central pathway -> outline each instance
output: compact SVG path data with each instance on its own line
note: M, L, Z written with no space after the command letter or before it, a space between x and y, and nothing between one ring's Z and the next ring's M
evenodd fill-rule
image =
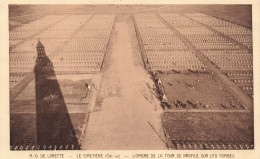
M111 49L108 53L111 61L108 68L104 73L103 79L100 90L100 94L103 98L100 111L91 113L83 142L82 149L101 150L137 150L135 149L141 150L148 149L152 150L167 149L163 138L160 120L160 114L162 111L159 105L159 102L148 89L153 86L153 83L149 76L141 64L142 62L141 56L138 48L133 46L137 43L135 39L131 38L131 28L128 23L130 19L126 17L122 17L124 18L115 23L115 32L112 41Z

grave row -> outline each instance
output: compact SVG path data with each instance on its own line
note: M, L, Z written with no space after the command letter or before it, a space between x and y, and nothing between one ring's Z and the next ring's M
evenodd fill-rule
M36 46L38 42L38 40L34 39L30 39L32 40L29 40L23 44L17 47L13 50L11 50L17 53L22 52L35 52L36 55ZM48 53L53 51L59 44L61 44L63 39L59 39L55 37L55 39L41 39L41 43L44 45L47 56L48 54ZM89 15L85 16L81 16L81 18L77 17L78 18L69 18L63 21L67 23L67 24L71 22L69 20L73 20L72 22L75 22L75 20L79 20L81 21L89 17ZM87 45L88 47L90 42L90 45L94 45L91 43L97 43L95 40L93 41L86 41L85 43L86 47ZM56 30L57 35L58 34L62 34L64 31L64 30ZM69 25L65 25L64 28L66 30L71 27ZM66 36L69 36L74 30L70 30L72 31L67 31L65 32L69 33L71 33ZM51 28L46 32L42 32L46 34L50 33L48 31L53 29ZM74 47L72 45L72 48L77 48L79 46L75 45ZM78 23L78 26L82 24ZM78 44L78 41L77 43L74 44ZM25 56L26 58L26 55L22 55ZM72 25L75 26L75 25L76 24ZM31 59L34 60L36 59Z
M70 34L71 36L72 31L70 30L59 30L47 29L49 30L45 30L42 34L41 32L37 37L40 39L65 39L69 37Z
M21 80L22 79L14 80L13 80L9 79L9 90L13 89L17 83L18 84Z
M27 61L22 61L20 62L10 63L9 67L10 65L10 68L19 66L23 67L24 66L34 66L35 64L35 62Z
M242 89L249 97L254 98L254 90L252 85L251 87L243 86L241 87L240 85L240 89Z
M147 51L145 52L148 58L155 58L159 60L159 59L166 58L173 58L182 59L189 58L194 59L200 61L197 58L191 51L187 50L179 50L175 51L177 50L169 51L158 51L152 50L154 51Z
M78 65L85 64L94 63L98 62L99 63L103 61L103 59L104 55L100 55L102 56L98 56L82 57L77 58L73 57L70 57L58 56L53 59L54 63L57 67L64 65Z
M9 39L13 41L22 40L27 38L38 32L39 32L40 29L39 27L39 30L29 30L15 31L15 32L13 31L9 32Z
M195 27L191 26L187 27L179 26L177 27L175 27L181 34L186 35L186 34L191 35L215 35L216 33L210 30L205 27L199 26L201 27Z
M237 49L240 47L236 45L235 45L231 42L227 42L221 43L217 42L211 43L206 42L205 39L204 40L203 38L200 43L196 43L193 41L194 46L199 49ZM227 61L231 59L229 59L225 60L226 59L222 59L225 61L222 62L215 59L214 60L213 62L217 63L220 68L222 69L239 68L251 68L252 66L253 65L249 65L241 66L242 67L232 65L233 64L250 63L252 62L244 61L236 61L238 60L229 61ZM201 37L202 36L198 36L194 30L195 30L197 29L197 27L193 28L195 27L187 27L184 29L178 29L178 27L177 26L177 30L181 32L183 34L185 34L185 31L194 32L192 33L196 34L197 39L200 39ZM188 41L190 37L192 37L193 36L188 36ZM208 34L206 31L205 34ZM218 36L216 35L216 37L220 37ZM204 27L199 27L202 28L203 28ZM203 40L205 41L203 42L202 42ZM227 65L228 64L229 64L231 65ZM202 30L204 29L200 29ZM204 33L203 31L202 33Z
M69 46L73 46L77 47L87 45L87 46L96 45L103 45L107 43L109 39L107 38L92 38L84 39L84 38L82 39L74 38L70 40L67 45Z
M184 50L188 48L187 47L186 45L182 43L172 44L167 44L161 43L163 44L149 45L144 45L144 48L148 50L165 50L163 49L170 50L176 50L180 49Z
M250 149L254 149L254 145L253 142L239 141L200 141L178 140L172 140L172 143L175 149L182 150L188 150L186 149L195 150L203 150L207 149L214 150L239 150L239 149L243 150Z
M254 62L251 60L244 60L246 59L238 60L239 59L234 60L228 59L229 60L224 59L222 60L215 60L214 62L218 64L223 64L221 63L225 64L229 63L227 64L237 64L241 65L246 64L251 64Z
M201 36L195 36L197 37L194 36L191 41L192 41L197 48L202 49L208 49L206 48L213 49L232 49L230 48L234 49L240 47L238 46L237 46L230 42L224 43L217 43L219 42L211 43L206 43L208 42L207 39L203 38L199 37ZM193 27L185 27L187 28L183 30L189 30L189 28L195 28ZM192 36L187 36L188 37L186 37L189 41ZM218 38L224 38L219 36L218 36L214 36ZM198 41L200 43L194 43ZM167 20L170 21L169 17ZM196 38L198 40L193 40ZM177 29L178 31L178 26ZM202 28L204 27L199 27ZM194 33L197 35L195 32ZM182 31L181 33L183 33Z
M238 25L237 24L226 21L215 17L212 17L212 16L201 13L192 13L190 14L185 14L185 16L187 16L206 25L213 26L223 26L238 27L242 27Z
M179 18L183 21L190 21L180 14L177 19L176 15L170 16L170 13L166 16L162 16L165 20L173 26L182 34L197 48L207 57L218 66L221 70L240 71L247 70L245 71L250 71L253 69L252 60L253 59L252 54L248 54L248 50L243 50L239 49L239 46L230 41L225 38L214 33L210 30L203 26L197 27L197 25L192 26L191 20L188 26L180 26L181 22L177 22ZM202 13L190 13L185 15L194 20L204 24L210 26L214 29L247 46L252 49L252 36L251 30L241 26L216 18L207 15ZM239 77L233 77L234 80L239 80Z
M35 52L33 53L37 54L37 50L36 47L38 43L38 38L36 37L32 38L34 39L30 39L20 45L16 47L11 50L11 53L16 52L16 53L25 52ZM52 52L55 48L56 50L56 47L62 43L62 39L40 39L40 40L43 45L47 55L48 54L50 53L48 52Z
M253 91L253 87L252 86L248 87L247 86L243 86L242 89L244 90L248 90Z
M204 64L190 51L185 50L187 51L181 50L183 51L164 51L166 52L160 51L147 51L146 53L147 57L147 61L146 62L150 64L151 71L152 70L172 70L170 69L179 70L185 70L189 69L194 70L205 70L206 68Z
M77 54L74 52L65 52L61 54L60 54L56 56L63 59L67 59L71 60L76 59L85 60L91 58L103 58L104 54L103 52L88 52L84 51L79 54ZM12 65L16 64L20 62L21 64L24 63L28 62L35 63L31 60L36 61L37 55L33 54L29 56L24 56L17 54L19 55L10 55L10 65ZM44 56L38 56L39 57L46 57Z
M230 59L237 60L249 60L249 58L252 62L253 57L251 56L249 56L245 54L232 54L234 55L230 54L230 56L228 53L224 54L215 55L211 53L204 53L205 57L206 56L211 60L221 60L219 59L226 60L232 60Z
M151 37L144 37L142 38L142 42L149 45L153 44L168 43L182 43L182 41L176 36L172 36L168 38L161 38L155 37L157 38Z
M253 48L252 35L229 35L229 37L241 43L246 46L250 49L252 49Z
M176 25L177 19L174 19L174 15L173 17L168 16L162 17L168 22L172 25L189 40L193 43L202 43L204 44L195 44L195 47L196 45L198 49L204 49L217 47L215 48L220 49L230 49L239 48L239 46L237 46L230 41L223 37L219 36L206 27L201 26L199 27L195 25L193 26L178 26ZM225 34L234 36L233 40L234 39L240 39L241 43L242 43L247 46L247 47L252 48L252 44L249 40L253 38L251 37L250 36L251 32L250 30L246 28L241 26L236 25L234 26L227 26L215 27L220 29L219 31ZM210 42L218 43L219 42L223 42L223 39L225 39L224 42L228 44L225 44L221 43L220 45L205 44L205 43ZM208 15L202 15L204 16L199 15L202 20L204 17L208 17ZM193 14L189 14L189 16L193 18L195 20L196 16L190 16ZM181 15L178 16L183 18L181 19L187 19L187 18ZM200 36L198 38L198 34L200 35L204 35L204 37ZM197 35L193 37L189 35ZM193 21L193 23L197 23L195 22ZM228 45L229 42L230 46ZM219 20L222 21L224 20ZM210 37L212 38L207 38Z
M241 83L242 85L243 86L252 86L253 80L254 79L234 79L236 80L231 80L234 82L240 85Z
M228 41L226 38L224 41L224 38L218 35L214 35L208 36L206 32L206 34L202 34L205 32L203 32L199 35L194 33L194 34L188 36L184 35L197 49L204 49L208 50L213 49L239 49L240 47L240 46L233 43L234 42Z
M244 43L252 43L252 35L230 35L231 38L239 42Z
M115 17L114 15L96 15L75 35L63 49L63 50L59 55L55 57L53 65L55 72L85 72L100 71L104 56L106 48L108 44L113 24ZM46 73L48 70L48 66L45 69Z
M85 72L83 73L91 72L95 72L100 71L100 63L94 62L92 63L86 63L83 65L76 64L68 65L60 65L56 67L44 66L41 71L43 75L44 74L48 74L52 73L53 69L54 70L56 74L61 73L76 73Z
M114 23L115 15L108 15L110 16L102 15L95 15L82 29L82 31L86 32L86 31L90 30L94 30L98 31L103 30L107 30L109 35ZM104 16L106 17L101 17Z
M165 65L161 64L159 65L153 64L152 65L151 63L150 68L152 71L161 70L174 70L181 71L190 69L191 70L198 70L205 71L207 67L202 64L194 65L195 64L191 65L186 65L188 64L180 65L169 65L163 64Z
M227 27L220 26L216 27L211 27L214 29L224 34L228 35L232 34L239 35L248 35L246 36L250 35L249 36L252 34L251 30L247 29L243 27Z
M167 64L182 65L187 65L187 66L191 65L202 64L202 63L201 61L187 60L171 59L165 59L161 60L155 59L148 59L148 62L151 64Z
M101 30L87 29L83 31L82 29L74 38L84 39L95 38L109 38L109 35L111 30L105 29L107 30Z
M56 57L61 58L79 58L94 57L102 57L104 56L104 52L102 51L92 51L85 50L81 51L64 51L57 55Z
M197 26L195 27L199 27L202 25L191 20L190 19L180 15L181 14L160 14L160 15L163 19L167 20L167 22L173 26L178 27L178 26L183 27L189 26L193 27Z
M190 61L188 60L192 61L197 62L196 59L197 61L197 57L179 57L174 55L172 56L163 56L157 57L159 56L153 56L147 55L148 59L151 61L166 60L171 60L169 61L173 60L177 60L188 61L186 60Z
M25 74L10 74L9 76L9 80L10 86L9 84L9 89L11 89L21 80L25 77Z
M244 70L244 72L242 69L234 70L226 70L222 72L227 75L232 81L236 83L237 87L238 86L246 93L251 97L253 97L253 72L252 68L254 67L250 66L252 67L248 70ZM251 82L248 82L249 80ZM246 80L247 82L245 82Z
M188 50L187 46L181 41L177 35L176 35L157 18L156 15L150 14L149 15L145 14L139 14L134 17L136 21L137 25L145 51L147 59L146 64L149 64L150 70L185 70L189 69L194 70L205 70L206 68L196 56L192 52ZM169 49L171 51L165 51Z
M221 39L221 36L216 35L213 37L212 38L206 37L204 37L208 35L194 35L194 33L191 37L191 35L187 36L184 35L196 48L201 49L239 49L240 47L240 46L226 39L225 40ZM194 38L196 37L197 39Z
M87 39L78 40L74 39L68 43L64 48L64 51L73 51L77 52L75 51L88 50L105 50L107 45L108 40L106 39L89 39L85 40ZM86 41L82 41L84 40Z
M138 22L138 26L137 24L138 28L142 29L140 28L164 28L165 27L162 23L158 22L147 22L143 23L145 22L140 22L140 19Z
M250 55L247 50L240 50L236 49L238 50L201 50L202 53L207 55L214 56L214 55L217 56L231 56L229 57L236 56L248 56Z
M173 36L169 38L163 38L151 37L147 38L147 37L142 38L143 44L145 49L186 49L186 45L176 36Z
M243 44L249 48L250 49L252 49L252 32L250 29L243 26L240 26L236 24L229 22L213 17L206 15L204 16L198 16L200 17L194 16L190 17L195 20L199 22L209 26L218 31Z
M46 27L51 25L65 17L66 16L54 15L49 15L51 16L46 16L38 20L30 22L31 23L21 25L21 26L15 28L9 32L9 39L12 40L17 39L22 40L27 38L38 32Z
M235 75L235 77L240 76L248 76L252 77L253 75L253 73L228 73L226 74L230 77L234 77Z
M233 69L234 70L240 70L238 69L245 70L249 70L253 69L253 66L251 65L219 65L221 66L217 66L222 70L229 70Z
M135 18L139 32L141 36L142 42L144 46L144 49L151 50L170 49L168 50L181 49L187 49L186 45L168 28L161 22L158 19L155 15L151 14L152 15L142 14L143 15L138 14L133 18Z
M165 28L164 24L161 23L159 19L157 19L155 15L151 14L147 15L148 14L135 14L135 16L134 16L137 26L139 29L148 28Z
M223 37L218 35L209 29L205 27L201 26L196 26L196 23L198 22L195 22L182 15L177 16L182 18L174 19L174 15L172 18L169 13L167 16L163 16L163 18L180 32L180 33L184 35L184 37L188 39L196 48L201 49L237 49L240 47L232 42ZM181 20L181 19L185 19L188 21L193 22L189 24L194 24L194 26L191 25L187 26L177 26L176 24L178 21L178 19Z
M56 31L63 30L72 30L72 31L79 27L81 25L88 20L91 16L92 15L86 14L82 15L72 15L67 18L64 20L55 25L48 29Z
M230 41L225 38L220 36L210 35L200 35L199 39L198 36L194 35L183 35L188 39L189 39L190 42L195 43L203 43L207 42L214 43L212 42L216 43L214 42L219 43L228 42Z
M48 26L52 25L63 18L65 17L63 16L46 16L50 18L46 19L46 17L45 17L36 21L34 21L28 24L25 24L20 27L16 27L16 28L9 32L9 43L10 47L11 47L29 38L40 31ZM43 20L42 22L41 24L41 20ZM25 27L25 28L23 27L24 25Z
M167 39L176 38L176 35L172 33L173 34L140 34L143 40L144 39L151 39L149 38L156 39L161 39L166 38Z
M38 35L32 39L29 39L25 42L18 46L11 50L17 52L35 51L38 40L37 41L38 38L41 39L42 43L45 47L45 50L50 49L48 52L53 51L56 47L58 45L62 42L62 40L67 38L72 34L75 29L81 25L81 23L76 23L77 21L81 21L85 20L91 16L89 15L84 15L86 16L81 15L81 16L74 17L76 16L71 16L52 26ZM54 35L50 34L50 32L54 33ZM67 25L71 23L74 25ZM61 29L56 29L58 28L63 28ZM43 41L44 38L48 38L44 40Z
M220 26L229 27L241 27L236 24L226 21L216 18L206 15L204 17L190 16L189 17L197 21L199 21L199 22L212 27Z
M235 43L227 42L220 43L218 42L204 42L206 43L200 42L202 43L193 43L194 46L199 49L239 49L239 46L234 44Z
M60 53L55 56L59 55L57 59L54 55L53 65L47 65L41 69L48 75L48 72L53 70L58 71L62 71L77 72L82 71L86 72L91 71L100 71L100 66L103 60L105 47L107 45L108 41L115 17L111 16L95 15L88 23L79 33L84 33L83 35L89 36L88 34L83 32L93 33L91 34L94 35L103 34L103 37L87 37L83 36L70 39L67 45L65 45L63 52L58 52ZM36 47L38 43L38 37L44 47L46 55L48 55L56 49L65 40L69 38L72 34L78 28L90 18L90 15L72 15L60 22L53 26L47 29L34 38L28 40L24 43L11 50L10 55L10 73L20 72L24 74L33 70L36 60L37 56L37 52ZM23 78L15 78L18 80L10 80L12 87ZM96 52L88 52L87 49L94 50ZM103 50L102 52L98 52L98 50ZM100 23L101 27L97 27ZM91 28L92 30L88 29Z
M141 35L144 34L149 34L147 35L152 34L169 34L170 35L174 33L169 29L165 27L163 28L139 28L139 31Z
M245 50L224 50L226 51L220 50L213 50L215 51L210 50L210 51L205 50L201 52L206 56L212 61L222 70L231 70L227 73L226 73L229 78L233 81L239 86L248 86L248 84L244 83L235 82L241 80L241 76L249 80L253 81L253 77L251 73L247 71L252 71L253 67L253 60L252 54L250 54ZM246 92L250 96L254 93L252 92ZM246 70L247 72L242 71L242 70ZM251 86L254 83L250 83ZM244 91L243 87L241 87ZM231 72L234 71L236 72Z
M14 72L27 73L32 71L34 67L35 64L31 65L31 63L29 66L29 64L25 66L18 65L20 66L15 66L11 67L10 65L9 70L9 72Z

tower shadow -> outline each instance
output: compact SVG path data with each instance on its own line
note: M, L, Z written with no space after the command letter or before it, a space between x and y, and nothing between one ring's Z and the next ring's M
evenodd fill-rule
M58 82L54 71L53 64L46 54L44 46L39 39L37 46L37 56L36 63L34 68L35 78L36 102L36 111L37 145L42 149L49 149L50 145L52 148L50 149L71 149L79 149L79 145L69 114Z

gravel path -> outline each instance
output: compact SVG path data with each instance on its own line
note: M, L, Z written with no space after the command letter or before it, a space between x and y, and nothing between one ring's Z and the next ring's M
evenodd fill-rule
M101 82L100 94L103 99L101 106L103 110L91 113L89 120L82 147L82 149L93 149L98 150L129 149L166 149L162 133L160 115L162 111L160 107L159 102L148 89L153 86L153 83L149 76L141 64L141 58L137 58L136 56L141 56L136 46L138 41L132 39L132 29L128 22L130 20L128 16L120 15L115 23L115 32L112 41L111 49L109 52L110 59L111 59L109 67L105 70L102 83ZM135 60L140 60L139 62Z

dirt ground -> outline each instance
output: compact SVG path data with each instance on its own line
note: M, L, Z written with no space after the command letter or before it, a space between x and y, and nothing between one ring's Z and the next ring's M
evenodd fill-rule
M164 108L167 109L182 109L189 110L193 109L212 110L237 110L241 109L241 110L245 109L241 103L241 102L236 99L229 91L208 73L202 73L194 74L196 73L170 74L161 74L157 72L154 79L161 79L163 86L159 86L160 92L164 91L168 99L167 103L169 107ZM180 106L180 103L185 104Z

